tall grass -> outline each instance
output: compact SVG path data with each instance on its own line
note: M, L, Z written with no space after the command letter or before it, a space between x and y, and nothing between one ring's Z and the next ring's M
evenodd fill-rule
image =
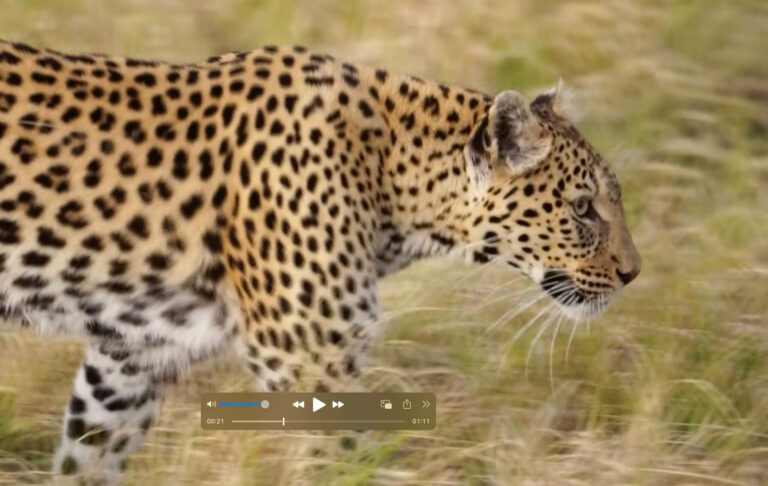
M532 96L563 77L576 93L583 115L579 126L612 163L622 180L628 220L645 263L643 273L601 320L576 330L566 361L571 323L533 345L536 327L510 346L514 334L541 309L535 305L510 321L489 326L529 296L508 270L434 261L419 264L382 283L382 305L391 318L386 332L373 349L365 379L370 389L430 390L439 395L438 426L433 433L376 433L341 460L316 459L306 449L303 434L212 433L199 430L197 398L203 390L247 390L250 380L231 356L197 368L184 386L172 389L160 421L143 450L130 461L126 484L287 484L668 485L768 485L768 62L768 7L763 1L663 0L554 1L516 0L397 1L371 0L127 0L111 2L96 0L0 0L0 36L66 50L93 51L186 61L269 43L304 44L342 58L494 92L512 87ZM30 333L5 328L0 334L0 484L46 481L70 385L82 351L79 343L64 339L42 340Z

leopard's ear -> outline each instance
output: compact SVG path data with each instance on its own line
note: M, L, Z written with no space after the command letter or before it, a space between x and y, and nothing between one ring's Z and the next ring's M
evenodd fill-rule
M575 96L572 90L568 89L565 85L562 79L559 79L555 86L548 91L536 97L531 104L531 110L536 114L545 119L551 119L557 117L563 118L571 122L578 122L582 117L582 113L576 102Z
M465 148L464 153L473 192L478 197L488 189L491 172L501 164L511 170L513 175L520 175L535 167L550 152L552 141L530 109L522 95L513 91L504 91L496 97L487 115L480 119L476 125Z
M489 128L491 135L491 151L496 157L499 162L505 164L516 173L523 173L535 167L550 151L552 140L532 112L522 95L513 91L505 91L498 95L489 111Z

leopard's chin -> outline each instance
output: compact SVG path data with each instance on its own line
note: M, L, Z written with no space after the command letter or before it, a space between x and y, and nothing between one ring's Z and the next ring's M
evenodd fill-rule
M612 291L600 293L596 293L582 289L574 282L566 272L559 270L547 270L539 283L543 290L552 298L564 315L573 320L579 321L599 316L615 299L620 291Z
M597 296L587 300L580 304L562 304L559 300L555 299L556 304L566 317L575 321L582 321L599 317L610 305L615 298L614 294L604 294L601 296Z

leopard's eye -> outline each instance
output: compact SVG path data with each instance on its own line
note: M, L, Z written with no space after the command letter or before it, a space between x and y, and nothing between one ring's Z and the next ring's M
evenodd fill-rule
M592 206L592 198L588 196L583 196L574 200L572 203L573 210L577 217L584 218L591 218L592 215L596 214Z

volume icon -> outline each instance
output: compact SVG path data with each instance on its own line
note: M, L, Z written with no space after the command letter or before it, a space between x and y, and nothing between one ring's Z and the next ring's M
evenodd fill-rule
M296 408L304 408L305 406L305 402L303 401L295 401L292 405Z

